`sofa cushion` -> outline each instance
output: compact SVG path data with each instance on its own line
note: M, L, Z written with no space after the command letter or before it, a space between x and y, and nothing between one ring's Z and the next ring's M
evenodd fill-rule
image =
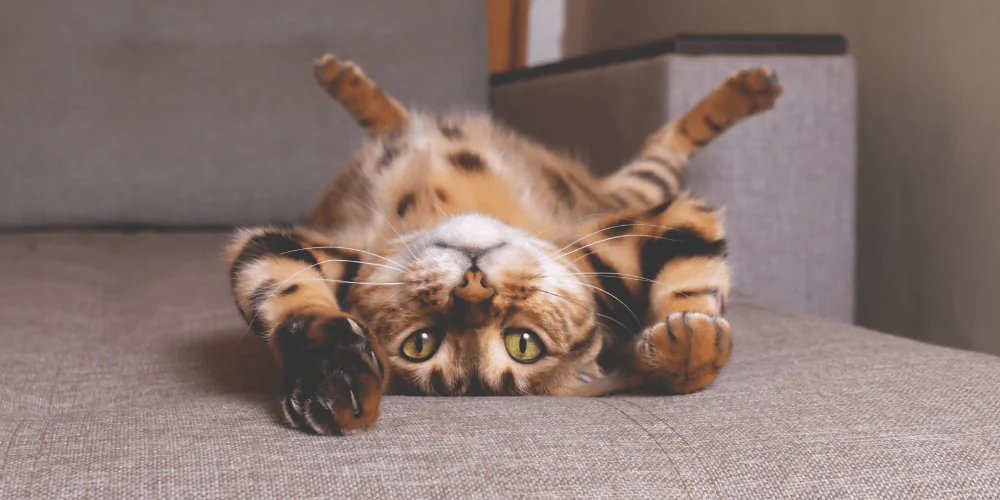
M1000 489L1000 361L996 357L931 346L857 328L775 311L741 299L731 309L736 342L733 360L716 383L700 393L679 397L627 396L595 399L387 397L381 422L371 431L345 437L313 437L281 426L277 412L277 372L261 341L248 334L230 299L221 248L226 235L208 233L116 234L100 233L6 234L0 237L0 498L64 496L109 497L357 497L406 496L459 498L600 496L674 498L845 496L987 497Z
M45 0L0 4L0 69L0 226L41 226L150 224L194 226L302 220L360 142L362 130L314 83L311 61L327 50L358 61L375 80L408 105L438 109L454 106L484 108L487 100L485 19L483 2L437 0L431 9L422 3L387 0L302 0L292 3L258 0L171 1L131 0Z

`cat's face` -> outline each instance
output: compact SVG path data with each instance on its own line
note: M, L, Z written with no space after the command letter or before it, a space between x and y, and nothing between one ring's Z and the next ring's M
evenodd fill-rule
M492 218L472 213L448 218L433 227L388 242L376 252L391 260L372 259L383 266L364 266L351 293L352 302L385 347L394 375L394 392L449 395L476 394L570 394L600 374L595 361L603 343L596 319L593 295L572 261L580 257L579 252L563 257L559 247Z

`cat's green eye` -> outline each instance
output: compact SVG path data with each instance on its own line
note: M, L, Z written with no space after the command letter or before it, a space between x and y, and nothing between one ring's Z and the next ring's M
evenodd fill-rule
M409 336L404 342L401 348L401 355L406 359L413 362L418 362L425 361L434 355L440 344L440 336L428 330L418 330Z
M545 349L544 345L536 334L529 330L523 329L511 328L504 331L504 344L510 356L516 361L523 363L533 363L542 357L545 353Z

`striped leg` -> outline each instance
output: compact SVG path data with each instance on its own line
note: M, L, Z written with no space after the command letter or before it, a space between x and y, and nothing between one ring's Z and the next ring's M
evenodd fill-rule
M783 90L773 70L765 67L740 70L729 77L680 118L671 122L647 138L640 153L630 162L603 181L605 192L623 208L647 208L676 197L682 188L684 173L690 157L740 120L770 109Z
M349 61L341 61L331 54L326 54L315 62L315 74L317 81L326 92L341 104L362 127L372 136L382 135L405 128L409 122L409 115L405 108L392 97L382 91L357 65Z
M627 325L641 324L639 336L624 345L626 364L621 384L628 386L645 385L651 389L675 393L686 393L698 390L711 383L729 358L731 349L730 325L721 317L730 289L729 270L725 260L726 250L721 214L693 198L683 195L672 202L666 202L650 210L635 212L599 222L596 232L580 242L586 257L579 262L591 270L584 274L596 277L593 282L608 293L597 295L608 314Z
M378 418L382 390L387 382L387 359L373 334L359 321L343 312L347 288L342 281L349 281L360 260L355 254L314 247L335 246L318 235L302 231L266 228L240 232L229 249L232 285L237 304L249 326L269 344L284 370L282 409L290 425L322 434L338 433L368 426Z
M655 223L673 228L660 235L663 239L646 241L642 253L643 276L652 276L655 283L649 283L644 292L649 301L647 319L652 324L645 329L635 347L636 368L653 382L654 387L674 393L687 393L699 390L712 382L729 359L732 345L730 325L722 316L730 290L730 272L725 260L726 251L721 214L690 198L681 197L657 218Z

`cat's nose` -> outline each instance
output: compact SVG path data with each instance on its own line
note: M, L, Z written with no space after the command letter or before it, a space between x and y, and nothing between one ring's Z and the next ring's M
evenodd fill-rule
M472 267L465 272L462 280L459 285L454 288L453 293L457 299L473 304L481 302L490 298L495 294L495 290L487 280L484 274L477 267Z

